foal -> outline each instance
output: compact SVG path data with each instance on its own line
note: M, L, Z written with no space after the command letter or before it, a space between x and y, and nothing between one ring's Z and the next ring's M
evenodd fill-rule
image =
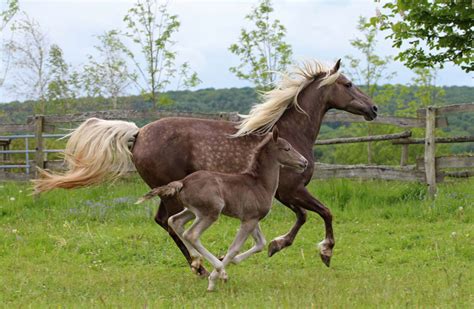
M175 198L185 207L183 211L169 218L168 223L182 240L189 250L194 261L199 261L202 255L213 265L214 269L209 276L208 292L214 290L217 278L227 280L225 269L229 262L238 263L253 254L262 250L265 245L265 240L259 226L259 221L267 215L272 205L272 199L275 194L278 184L281 165L291 167L303 172L307 166L307 160L300 154L285 140L278 137L278 129L276 128L268 134L256 148L250 165L243 174L229 174L206 171L197 171L182 179L154 189L141 198L138 203L158 195L163 199ZM240 219L241 225L236 237L222 261L209 252L201 243L199 239L202 233L216 221L221 213L228 216ZM255 246L245 252L238 254L242 246L251 233L255 241ZM190 228L184 231L184 225L195 217L196 219Z

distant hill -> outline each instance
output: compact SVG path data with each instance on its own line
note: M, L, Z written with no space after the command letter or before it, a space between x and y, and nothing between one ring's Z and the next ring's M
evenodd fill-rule
M207 113L224 112L233 112L246 113L259 99L253 88L241 88L217 89L210 88L193 91L172 91L164 94L172 104L160 106L159 109ZM315 151L318 158L327 162L350 163L363 163L365 145L361 144L337 146L316 147ZM67 110L62 106L49 106L49 113L69 113L113 109L110 100L103 98L80 98L68 102ZM390 92L398 94L397 103L391 101L383 102L377 102L382 114L393 115L399 112L400 103L405 105L414 100L416 88L399 85L386 85L377 89L380 93L390 88ZM28 116L33 115L34 107L36 102L31 101L0 104L0 123L25 123ZM448 116L449 127L442 130L443 134L452 136L469 135L474 135L474 115L469 113ZM365 124L355 124L349 127L342 123L322 126L319 138L328 138L359 135L367 134ZM443 87L445 94L440 104L457 104L474 102L474 87L460 86ZM389 164L395 164L399 161L398 149L383 143L377 143L375 154L380 163ZM145 102L141 96L127 96L119 98L118 105L120 109L129 110L150 110L154 106L149 102ZM443 146L452 153L474 152L474 143L458 143L447 146ZM373 134L389 133L400 129L383 126L377 126ZM421 148L416 151L411 151L410 155L414 157L420 155ZM138 121L138 125L145 124ZM418 135L423 133L418 130Z

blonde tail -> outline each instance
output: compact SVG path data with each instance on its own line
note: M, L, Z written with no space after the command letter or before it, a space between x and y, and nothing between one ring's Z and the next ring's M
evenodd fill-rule
M135 204L139 204L154 197L158 195L162 198L169 198L174 196L182 189L183 185L184 184L180 181L175 181L163 186L155 188L146 194L138 200Z
M103 120L96 118L89 118L76 129L68 135L69 139L66 146L65 153L65 159L67 166L67 171L63 174L54 174L44 170L40 170L40 178L33 181L34 185L34 189L36 193L46 192L56 188L62 188L69 189L87 186L99 183L105 180L112 180L119 177L130 169L131 165L131 153L129 149L129 142L133 142L136 135L140 129L132 122Z

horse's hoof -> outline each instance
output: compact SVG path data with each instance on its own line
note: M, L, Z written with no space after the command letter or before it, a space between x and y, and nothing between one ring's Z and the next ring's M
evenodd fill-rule
M201 261L197 260L196 260L192 262L191 267L192 272L197 275L201 278L206 278L208 277L210 273L202 266Z
M328 267L330 267L331 256L327 256L327 255L320 254L321 259L324 264Z
M200 266L197 270L197 275L201 278L206 278L211 274L202 266Z
M271 257L276 253L280 251L282 248L281 243L280 245L280 240L275 239L273 240L272 240L268 246L268 256Z

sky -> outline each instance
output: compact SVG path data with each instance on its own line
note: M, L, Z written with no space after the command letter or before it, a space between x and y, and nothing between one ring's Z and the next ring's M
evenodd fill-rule
M256 5L257 1L221 0L170 0L169 12L178 15L181 22L180 30L174 38L176 42L175 49L179 53L177 63L188 61L203 82L196 88L222 88L251 86L250 82L239 80L229 71L229 67L237 65L239 61L238 57L229 52L228 47L237 41L242 27L250 26L243 18ZM286 41L293 47L293 60L298 61L314 58L330 64L347 55L361 57L357 50L351 46L350 40L361 36L356 27L359 16L372 17L378 4L371 0L274 0L274 17L279 19L287 28ZM63 50L66 61L77 68L86 63L88 54L95 55L94 46L97 42L96 36L110 29L125 29L122 19L133 4L134 0L20 0L20 7L39 23L51 42L60 46ZM472 76L447 63L445 69L438 71L437 85L463 85L474 86ZM396 72L396 76L390 83L410 83L414 74L400 63L392 63L387 72ZM391 47L391 43L380 33L377 51L379 55L394 55L396 51ZM4 86L0 91L0 102L23 98L13 97Z

